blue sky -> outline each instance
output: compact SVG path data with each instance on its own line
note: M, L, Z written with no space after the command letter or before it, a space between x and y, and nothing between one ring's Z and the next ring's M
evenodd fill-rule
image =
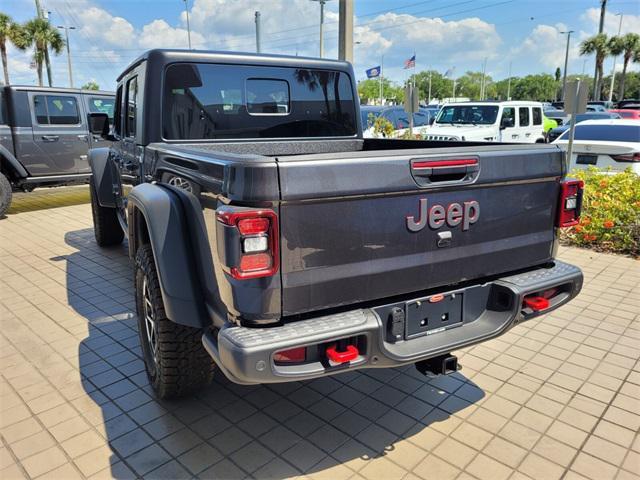
M356 15L354 65L358 79L364 78L364 70L380 64L384 55L385 76L401 82L407 73L401 65L416 51L417 70L430 67L443 72L454 66L456 77L468 70L480 70L483 59L487 57L487 71L495 80L507 77L511 62L513 75L546 72L553 73L564 61L565 37L560 32L567 29L574 30L568 73L593 73L593 58L579 57L577 49L580 40L597 32L599 13L599 0L355 0ZM70 41L76 85L95 79L103 89L114 89L116 75L134 58L149 47L187 47L186 19L183 0L40 0L46 10L50 11L52 24L76 26ZM251 51L255 50L254 11L261 10L263 52L318 56L318 35L319 5L309 0L188 0L193 45L201 49ZM604 32L611 34L617 33L619 18L614 14L623 13L623 32L640 30L640 0L609 0ZM29 65L31 52L21 53L10 47L9 54L11 79L15 83L34 84L36 75ZM337 0L329 0L326 6L325 33L325 56L335 58L337 54ZM27 20L35 14L34 0L3 0L1 9L18 21ZM67 86L66 53L53 58L54 85ZM610 58L604 68L609 72L613 66Z

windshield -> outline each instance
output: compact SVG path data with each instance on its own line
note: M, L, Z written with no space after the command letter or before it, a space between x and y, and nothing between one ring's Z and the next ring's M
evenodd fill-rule
M459 105L455 106L444 106L438 115L435 123L442 124L457 124L490 125L495 124L499 108L497 105Z
M192 140L248 138L288 138L352 136L357 134L356 109L351 80L345 72L299 68L234 65L223 65L200 63L180 63L171 65L166 69L162 109L163 121L163 138L171 140Z
M575 140L600 141L633 142L640 142L640 126L630 125L616 125L612 124L602 125L587 125L577 124L575 130ZM569 130L566 130L557 140L568 140L569 136Z

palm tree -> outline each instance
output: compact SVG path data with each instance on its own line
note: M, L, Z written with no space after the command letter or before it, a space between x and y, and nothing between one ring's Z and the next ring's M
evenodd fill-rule
M65 42L62 37L59 31L51 26L48 21L42 18L36 18L27 22L24 27L27 44L34 47L34 58L37 68L39 85L43 86L42 67L49 47L56 54L60 54L65 46Z
M609 42L609 49L612 55L618 55L623 54L623 69L620 83L618 100L624 99L625 79L628 65L634 56L634 52L640 52L640 35L633 33L628 33L623 36L612 37Z
M594 100L599 100L601 96L601 87L603 75L603 64L605 59L609 54L609 44L606 34L600 33L583 41L580 46L580 55L588 55L595 54L596 58L596 76L594 86Z
M19 49L22 50L26 49L25 39L22 28L7 15L0 12L0 52L4 74L4 81L7 86L9 83L9 76L7 54L7 43L9 42Z

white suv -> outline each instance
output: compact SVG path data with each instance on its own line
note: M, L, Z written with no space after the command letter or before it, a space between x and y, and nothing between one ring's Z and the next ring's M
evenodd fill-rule
M504 102L476 102L452 103L444 105L438 114L433 125L425 131L425 140L448 141L477 141L519 143L544 143L542 103L538 102L516 101L506 101Z

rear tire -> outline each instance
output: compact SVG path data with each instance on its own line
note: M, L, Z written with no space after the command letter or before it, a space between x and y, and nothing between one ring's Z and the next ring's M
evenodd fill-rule
M12 188L10 183L4 174L0 173L0 218L4 217L11 204L12 200Z
M202 330L175 323L166 317L152 251L149 244L139 247L135 261L135 285L139 335L148 379L157 396L162 399L182 397L212 383L214 363L202 344Z
M92 214L94 226L94 234L98 245L102 247L117 245L123 242L124 233L118 220L116 208L104 207L98 203L97 195L93 181L90 179L90 191Z

